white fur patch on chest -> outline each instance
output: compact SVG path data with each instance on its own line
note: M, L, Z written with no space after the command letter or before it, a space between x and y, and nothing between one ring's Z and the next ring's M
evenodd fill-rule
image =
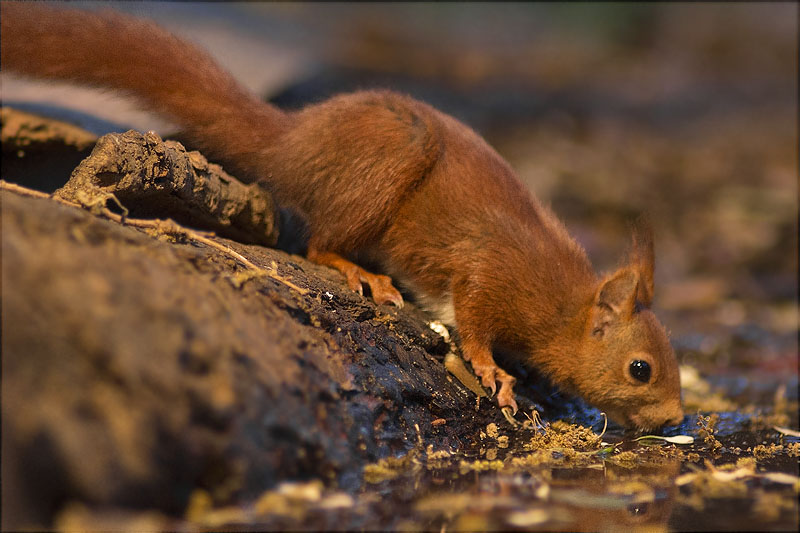
M409 291L413 294L418 305L423 309L433 315L434 319L439 321L446 325L455 326L456 322L452 293L446 291L439 295L432 295L420 289L418 285L412 281L400 271L394 270L385 266L384 269L390 276L395 283Z
M453 326L456 325L456 321L452 295L446 294L440 297L431 297L421 293L417 293L420 306L432 314L436 319L445 324Z

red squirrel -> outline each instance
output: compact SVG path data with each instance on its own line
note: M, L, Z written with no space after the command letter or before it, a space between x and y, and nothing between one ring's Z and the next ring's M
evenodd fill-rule
M361 292L363 282L370 287L374 302L402 305L402 298L391 279L410 291L423 307L459 331L462 352L484 385L497 393L498 405L518 410L513 391L515 378L496 365L491 351L501 348L522 358L566 391L577 394L624 426L644 430L681 423L682 417L678 364L664 329L652 312L654 255L652 233L647 224L637 226L625 265L602 278L594 273L584 249L571 238L560 220L521 183L510 166L480 136L459 121L407 96L384 90L343 94L293 112L285 112L254 97L204 51L150 22L106 10L98 12L60 9L29 3L2 3L2 69L33 77L65 80L119 90L179 123L193 144L243 181L263 183L280 205L302 212L309 228L308 259L341 271L351 289ZM367 257L391 277L368 272L353 262Z

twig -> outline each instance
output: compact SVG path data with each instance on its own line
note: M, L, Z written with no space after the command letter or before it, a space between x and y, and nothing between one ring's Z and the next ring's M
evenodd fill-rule
M44 199L50 199L62 204L74 207L80 207L79 204L70 201L55 197L50 194L28 188L12 183L0 179L0 189L12 192L25 196Z
M281 276L277 272L277 264L275 261L271 261L271 271L269 271L269 276L277 280L298 292L301 294L307 294L309 291L294 284L287 279Z
M262 273L280 282L301 294L307 294L308 290L300 287L278 274L277 265L273 260L269 270L259 267L234 250L203 235L199 232L181 226L171 219L139 219L129 218L124 215L115 213L106 207L104 207L98 211L103 216L117 223L143 229L153 229L160 232L198 242L215 249L224 254L234 258L246 267L257 273ZM84 207L79 204L52 195L0 180L0 189L26 196L37 198L48 199L73 207ZM120 207L124 209L113 195L110 195ZM207 233L208 236L214 236L214 233Z
M607 429L608 418L605 412L601 412L600 414L604 417L604 424L603 429L599 437L601 440Z
M123 215L115 213L107 208L103 208L100 213L107 218L121 224L146 229L154 229L173 236L186 238L198 242L202 243L234 258L248 268L256 270L261 270L261 269L237 252L204 236L198 232L181 226L171 219L140 219L128 218Z
M534 430L539 429L546 430L546 426L542 422L541 416L538 411L535 407L532 411L532 416L528 415L524 410L523 413L526 417L531 423L534 429Z
M277 264L273 261L268 270L256 265L236 251L205 236L199 232L181 226L171 219L156 219L152 220L127 218L111 211L107 208L103 208L102 214L108 218L124 225L130 225L135 227L155 229L164 233L196 241L213 248L237 260L247 268L257 273L263 273L302 294L307 294L308 290L300 287L281 276L277 272ZM210 231L207 235L214 236Z

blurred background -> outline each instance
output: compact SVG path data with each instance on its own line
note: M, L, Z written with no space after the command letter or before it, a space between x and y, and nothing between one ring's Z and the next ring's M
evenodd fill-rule
M153 19L177 33L203 45L251 90L285 108L297 108L339 92L379 86L409 93L461 119L482 134L518 172L521 179L562 218L600 270L614 268L630 242L626 224L641 212L648 212L656 232L656 310L670 330L679 358L704 372L730 378L749 388L755 382L797 381L798 306L798 108L798 6L793 3L590 3L417 3L401 4L229 3L144 3L113 3L113 8ZM31 83L3 76L3 101L46 110L53 116L73 119L99 134L129 127L170 135L176 128L114 96L62 86ZM109 7L106 3L77 3L88 10Z

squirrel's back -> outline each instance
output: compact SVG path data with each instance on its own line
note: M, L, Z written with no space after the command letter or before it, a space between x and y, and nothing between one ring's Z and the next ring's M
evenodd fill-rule
M439 153L435 119L429 106L390 91L364 91L330 99L295 112L285 112L253 96L203 49L173 35L154 23L107 9L95 11L65 9L29 2L2 2L2 61L3 69L29 77L67 81L120 91L136 98L148 108L176 121L188 141L244 182L262 181L283 207L297 208L308 220L311 234L321 247L346 253L379 234L400 204L398 200L429 172ZM342 215L358 211L358 217Z

